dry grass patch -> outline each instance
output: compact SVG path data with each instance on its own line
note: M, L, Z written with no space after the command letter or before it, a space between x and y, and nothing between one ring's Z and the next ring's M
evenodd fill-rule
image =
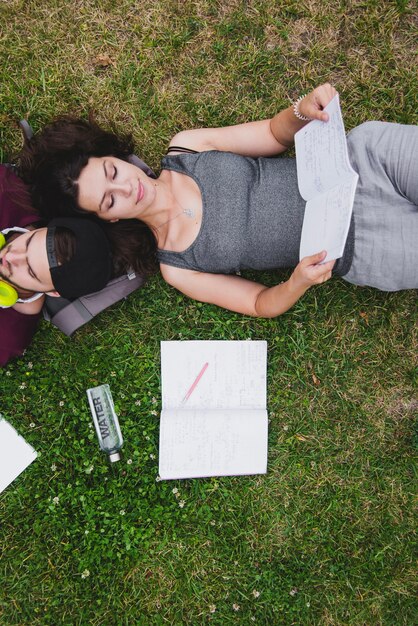
M295 53L299 53L302 51L307 51L319 45L325 51L333 51L339 44L338 32L335 28L335 24L329 24L318 30L318 26L314 18L301 18L296 20L290 25L289 32L289 45L291 50Z

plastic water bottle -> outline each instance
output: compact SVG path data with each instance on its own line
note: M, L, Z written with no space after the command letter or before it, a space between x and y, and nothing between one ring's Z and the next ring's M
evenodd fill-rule
M120 460L121 456L119 451L123 444L123 439L119 424L118 418L115 411L112 397L109 385L104 384L87 390L87 394L94 423L101 450L109 455L109 461L114 462Z

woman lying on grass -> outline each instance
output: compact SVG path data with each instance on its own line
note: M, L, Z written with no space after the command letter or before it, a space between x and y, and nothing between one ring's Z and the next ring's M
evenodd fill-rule
M313 285L327 281L333 273L356 285L366 285L389 291L418 287L418 127L378 122L366 123L351 131L347 139L350 162L359 175L350 229L342 259L323 263L327 251L321 251L297 262L305 204L298 190L295 158L268 158L284 152L293 143L295 133L311 119L327 121L328 116L323 110L337 92L330 84L323 84L271 119L226 127L182 131L173 137L157 178L153 178L127 160L133 149L132 140L103 131L94 123L67 118L53 122L27 144L21 155L21 175L31 186L34 204L47 217L87 212L118 226L118 220L131 220L131 237L137 241L134 250L137 268L143 247L142 240L147 243L145 265L150 266L156 257L164 280L192 298L252 316L273 317L285 312ZM267 270L295 267L288 280L270 288L237 275L242 269ZM131 242L127 246L132 257Z

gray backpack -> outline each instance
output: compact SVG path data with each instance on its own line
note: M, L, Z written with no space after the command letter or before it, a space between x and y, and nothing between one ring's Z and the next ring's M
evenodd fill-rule
M67 300L61 297L56 297L46 296L43 312L44 318L52 323L68 336L72 335L74 331L89 321L99 313L107 308L111 305L125 298L131 293L142 286L144 282L143 277L138 276L133 272L113 279L100 291L84 296L72 301Z
M43 311L44 318L53 324L68 336L72 335L75 331L111 305L125 298L145 283L144 278L132 271L119 277L113 279L100 291L84 296L72 301L59 297L46 296ZM156 178L155 174L137 155L131 155L128 161L141 168L149 177ZM21 120L20 124L25 140L30 140L33 135L33 131L27 120Z

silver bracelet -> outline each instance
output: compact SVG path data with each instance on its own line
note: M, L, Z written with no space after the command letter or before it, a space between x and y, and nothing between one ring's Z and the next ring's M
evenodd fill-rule
M299 105L301 101L302 101L306 94L301 96L294 102L293 106L293 110L295 117L302 121L310 121L312 118L305 116L299 112Z

